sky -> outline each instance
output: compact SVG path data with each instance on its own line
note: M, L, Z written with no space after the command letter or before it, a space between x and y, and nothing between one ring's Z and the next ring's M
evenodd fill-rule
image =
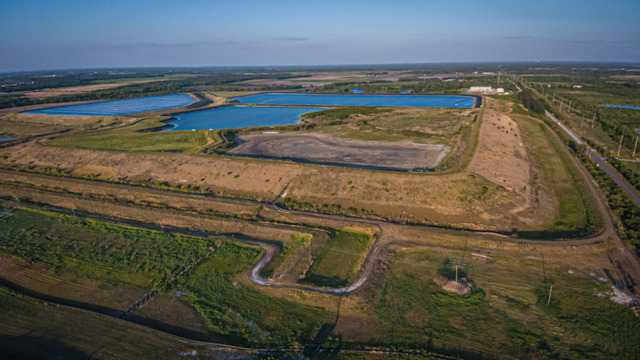
M355 0L291 1L269 0L253 1L147 0L59 0L55 1L0 0L0 72L31 70L119 67L320 65L452 62L554 61L640 62L640 0L591 1L587 0L483 0L411 0L359 1Z

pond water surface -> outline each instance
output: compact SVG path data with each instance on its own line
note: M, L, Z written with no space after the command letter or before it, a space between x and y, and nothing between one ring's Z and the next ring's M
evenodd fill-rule
M620 108L627 109L640 110L640 106L621 105L601 105L601 107L614 108Z
M208 110L199 111L176 115L174 116L175 120L168 124L175 126L165 131L188 130L227 129L236 128L285 125L291 125L299 123L301 115L311 112L325 110L324 108L281 107L257 107L230 106Z
M288 94L267 93L263 94L245 96L234 99L239 103L258 104L291 105L341 106L390 106L413 107L438 107L461 108L470 108L474 106L476 98L471 96L455 95L450 96L446 95L355 95L311 94Z
M23 112L25 113L34 114L62 115L77 116L106 116L125 115L135 113L159 110L185 106L195 102L194 98L186 94L175 94L169 95L127 99L66 106L48 108Z

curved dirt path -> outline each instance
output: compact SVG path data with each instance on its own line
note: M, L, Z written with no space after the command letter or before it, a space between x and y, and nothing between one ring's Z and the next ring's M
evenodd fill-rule
M251 281L259 285L284 288L292 288L323 293L342 295L350 293L357 289L366 282L368 277L371 272L381 246L377 246L383 235L382 227L378 225L380 232L377 237L368 254L362 267L358 278L349 285L341 288L325 288L309 285L289 284L277 283L270 279L262 277L259 274L262 269L272 258L275 252L272 245L266 243L240 240L239 241L261 247L264 251L264 255L252 270L250 277Z

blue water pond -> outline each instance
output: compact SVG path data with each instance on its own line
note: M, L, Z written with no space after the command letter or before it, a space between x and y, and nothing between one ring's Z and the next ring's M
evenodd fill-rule
M360 94L364 92L364 90L363 89L355 88L351 88L349 89L352 93L356 94Z
M438 107L461 108L470 108L474 106L475 102L475 98L470 96L454 95L450 96L444 95L347 95L315 94L285 94L268 93L262 94L239 97L235 99L240 103L257 104L295 105L338 106L389 106L412 107Z
M138 98L82 104L49 108L27 111L24 113L35 114L63 115L78 116L110 116L121 115L166 109L185 106L194 103L195 99L189 95L185 94L176 94L172 95L168 95Z
M252 107L231 106L226 107L174 115L175 121L170 122L174 127L167 131L186 130L227 129L266 126L289 125L299 123L301 115L315 111L326 110L322 108L280 107Z
M627 109L640 110L640 106L619 105L601 105L601 107L614 108L620 108Z

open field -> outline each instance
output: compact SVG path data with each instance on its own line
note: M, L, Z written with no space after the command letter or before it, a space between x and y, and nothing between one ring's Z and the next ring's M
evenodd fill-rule
M436 167L451 150L446 146L437 144L418 144L411 142L402 142L394 143L378 141L365 141L342 139L323 134L307 133L306 134L294 133L290 134L261 134L240 136L240 145L228 151L229 154L238 155L245 155L264 158L284 159L308 163L337 164L378 168L407 169L428 169Z
M306 275L304 281L318 285L323 286L339 287L347 285L354 276L368 249L372 240L370 234L347 229L341 229L325 246L321 253L314 261Z
M124 151L183 151L205 146L213 141L208 137L208 131L188 132L164 132L160 133L152 132L138 132L144 130L155 127L161 127L166 125L167 117L150 117L125 127L79 135L74 135L59 137L48 142L49 145L63 147L74 147L84 149L90 149Z
M22 138L75 131L84 131L93 130L109 126L123 125L131 122L133 119L125 117L93 117L81 116L77 117L61 116L46 116L31 114L11 113L0 117L0 134L6 136Z
M70 270L87 277L112 282L116 282L147 289L157 288L163 280L204 254L209 244L201 239L184 237L142 231L106 225L89 220L79 220L73 217L51 214L41 215L37 212L22 210L10 210L7 220L0 223L0 229L3 240L0 244L0 249L8 254L25 258L33 262L42 262L51 266Z

